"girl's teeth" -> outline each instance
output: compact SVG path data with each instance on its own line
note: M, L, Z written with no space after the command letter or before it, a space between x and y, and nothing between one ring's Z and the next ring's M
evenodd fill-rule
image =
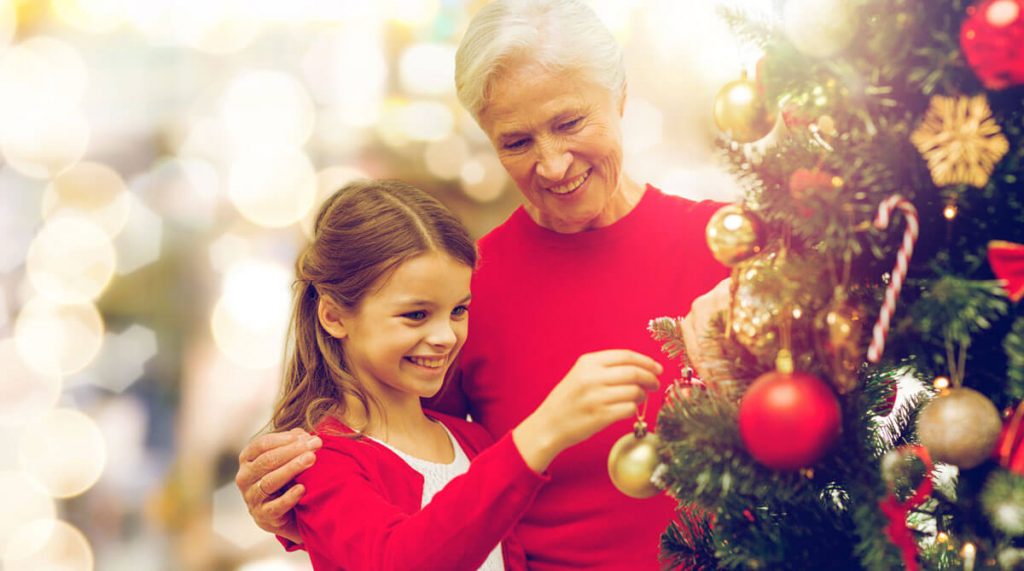
M409 360L415 364L423 366L432 368L436 368L442 366L445 362L445 358L429 359L424 358L410 357Z

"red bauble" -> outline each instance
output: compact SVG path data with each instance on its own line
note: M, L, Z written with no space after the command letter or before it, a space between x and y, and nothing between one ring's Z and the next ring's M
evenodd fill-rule
M837 189L839 184L835 175L827 171L818 169L797 168L791 175L789 182L789 188L791 196L798 200L802 200L815 193L833 191Z
M1024 0L983 0L966 9L968 16L961 25L960 44L969 64L987 89L998 90L1024 83Z
M824 454L837 438L841 429L841 408L831 388L819 378L804 372L785 373L774 371L762 375L751 385L744 396L739 409L739 427L742 440L753 457L762 464L775 470L793 470L812 465Z

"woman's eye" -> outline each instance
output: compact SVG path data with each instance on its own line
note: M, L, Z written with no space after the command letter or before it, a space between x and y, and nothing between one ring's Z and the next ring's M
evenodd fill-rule
M559 128L562 130L571 130L579 126L583 119L583 117L578 117L560 124Z
M411 312L405 313L400 316L402 317L417 321L425 319L427 315L425 311L415 311Z
M525 147L529 140L525 138L521 139L517 139L512 141L507 142L503 145L504 149L509 150L516 150Z
M462 305L463 306L458 306L452 310L452 316L456 317L460 317L466 315L469 310L468 306Z

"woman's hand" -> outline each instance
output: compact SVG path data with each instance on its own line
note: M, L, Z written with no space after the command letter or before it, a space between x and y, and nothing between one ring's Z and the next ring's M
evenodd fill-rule
M692 304L690 313L681 320L681 328L689 364L706 384L714 384L714 373L709 370L709 362L718 358L721 352L715 341L710 336L711 325L715 317L722 312L728 310L730 302L730 281L727 277L708 292L695 299Z
M261 435L250 442L239 455L239 467L235 481L247 505L250 514L259 527L267 531L286 538L296 543L301 543L292 510L304 493L303 485L293 485L284 489L294 477L312 465L315 460L314 450L322 445L321 439L297 428L287 432Z
M637 403L643 402L647 391L658 389L662 366L652 358L630 350L606 350L583 355L535 411L513 430L513 440L529 467L539 473L543 472L559 452L590 437L613 422L635 415Z

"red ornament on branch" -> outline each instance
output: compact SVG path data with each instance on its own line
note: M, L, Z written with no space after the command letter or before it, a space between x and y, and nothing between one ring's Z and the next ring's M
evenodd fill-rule
M799 201L817 192L833 192L842 187L843 182L841 178L830 172L816 168L811 169L803 168L798 168L790 175L789 188L791 196Z
M793 470L813 465L831 446L841 431L841 409L834 393L827 383L809 373L793 371L791 367L780 366L778 370L763 374L749 387L741 402L738 419L741 437L750 454L764 466L778 470Z
M1024 83L1024 0L983 0L968 8L967 17L961 26L960 44L969 64L987 89L999 90Z

